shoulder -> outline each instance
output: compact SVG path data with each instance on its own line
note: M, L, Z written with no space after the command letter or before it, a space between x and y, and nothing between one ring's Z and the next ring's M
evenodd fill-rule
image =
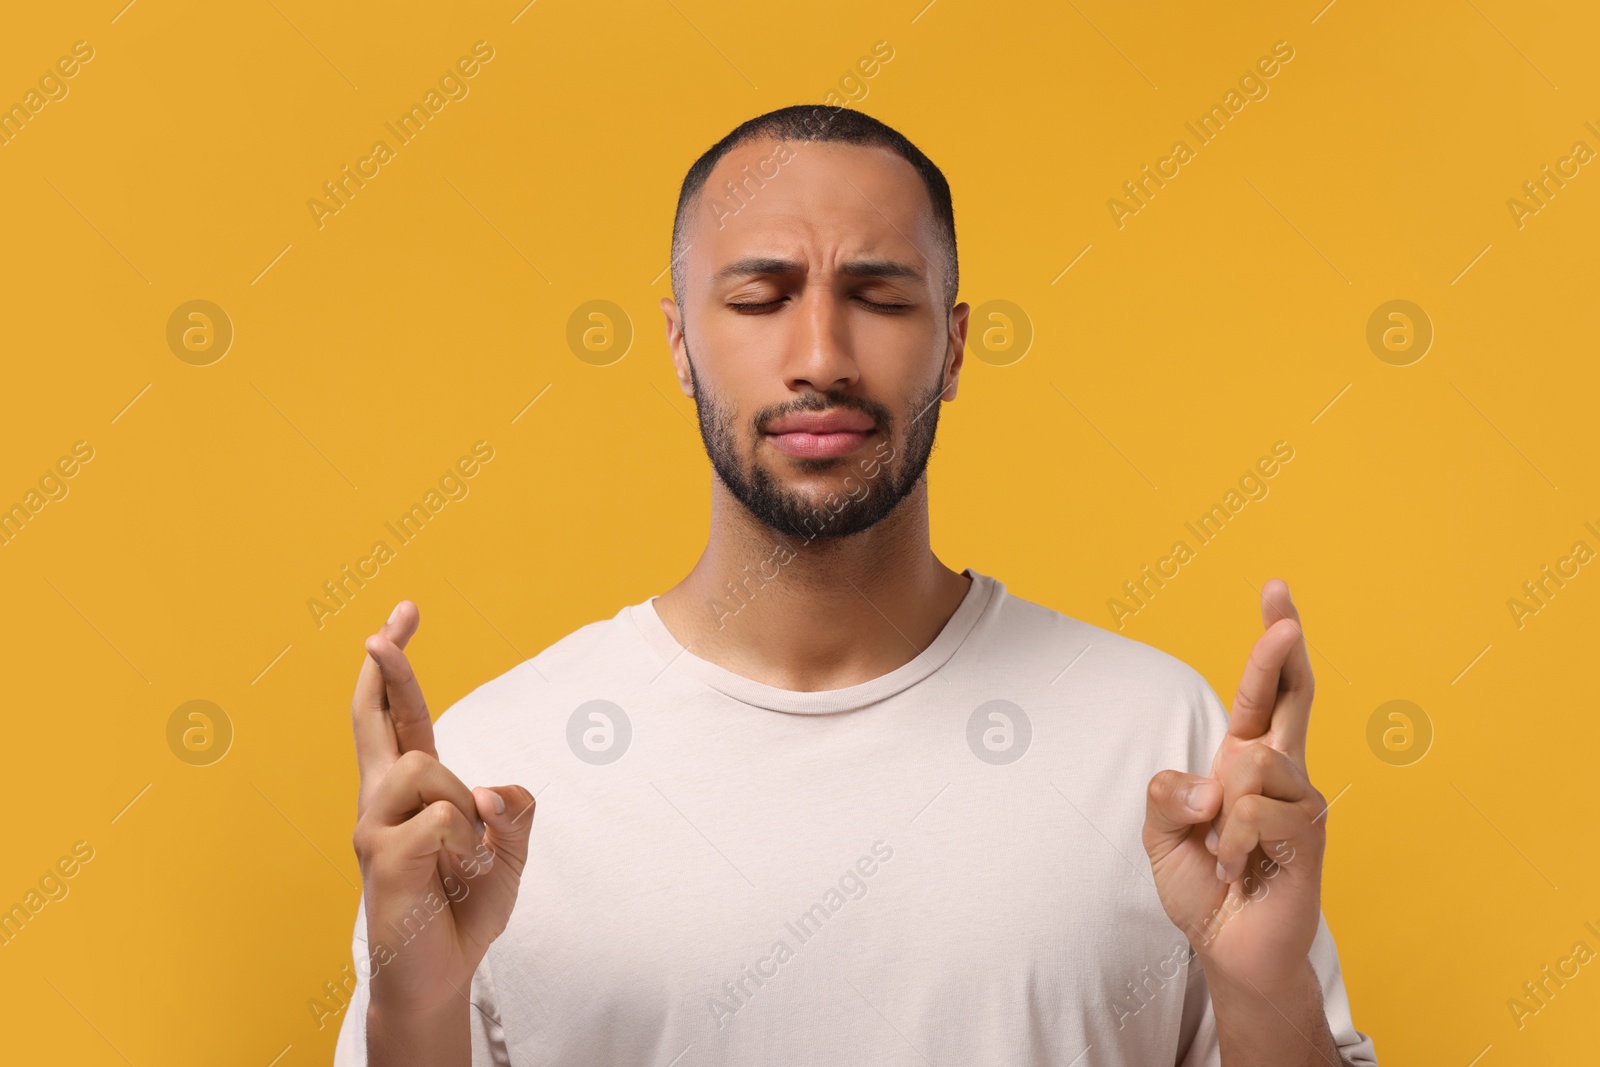
M1090 673L1112 676L1144 693L1163 692L1191 695L1211 688L1203 675L1182 659L1152 645L1077 618L1040 603L1017 596L999 585L998 602L987 637L994 646L1016 648L1030 659L1046 661L1064 656L1058 669L1066 669L1068 677L1083 667Z
M981 628L982 656L996 670L1034 679L1039 693L1069 708L1088 708L1101 716L1114 712L1116 721L1130 726L1169 729L1182 722L1209 739L1226 732L1227 714L1207 679L1189 663L1157 647L1066 614L1044 604L1012 594L1000 584L991 619Z
M610 618L592 621L563 636L535 656L522 661L463 695L438 716L434 725L436 746L445 765L466 767L497 762L497 757L513 755L533 738L563 726L570 694L591 692L596 679L612 676L624 668L622 660L631 628L626 607Z

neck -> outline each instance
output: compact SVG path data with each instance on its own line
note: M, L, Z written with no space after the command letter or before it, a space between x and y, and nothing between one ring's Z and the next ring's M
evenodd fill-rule
M843 688L886 674L914 658L934 640L964 598L971 581L943 564L931 552L926 482L925 476L888 516L869 529L843 539L779 534L759 522L714 477L711 531L705 551L687 577L654 601L659 617L677 641L695 655L765 684L797 691Z

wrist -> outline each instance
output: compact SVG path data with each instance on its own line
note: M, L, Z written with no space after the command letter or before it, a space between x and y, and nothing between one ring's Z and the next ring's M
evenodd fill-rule
M1282 996L1292 998L1307 996L1314 992L1320 1000L1320 982L1307 954L1272 974L1260 973L1246 974L1232 972L1201 952L1199 958L1213 1001L1222 1001L1273 1013L1272 1003Z
M1219 1036L1222 1063L1227 1067L1266 1067L1347 1065L1329 1027L1319 979L1308 957L1275 980L1253 976L1232 976L1203 963Z
M433 1007L420 1007L395 1003L380 996L373 996L368 1003L366 1029L369 1063L374 1067L446 1067L470 1064L470 1003L460 995Z

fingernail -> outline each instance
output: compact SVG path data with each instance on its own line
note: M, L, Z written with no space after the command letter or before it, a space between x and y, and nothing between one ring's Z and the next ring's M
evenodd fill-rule
M483 837L486 828L484 822L480 820L476 820L474 824L475 831L479 838Z
M1212 791L1215 787L1212 782L1201 782L1190 788L1187 800L1188 806L1196 812L1204 812L1213 798Z
M494 809L497 814L503 814L506 806L504 798L496 791L491 791L492 801Z
M1219 880L1226 883L1228 880L1225 868L1220 861L1217 865L1216 870L1217 876Z
M1208 832L1205 839L1206 845L1209 851L1215 854L1219 846L1219 836L1216 829L1213 827Z
M388 625L395 623L400 613L401 607L398 603L391 613L387 621Z

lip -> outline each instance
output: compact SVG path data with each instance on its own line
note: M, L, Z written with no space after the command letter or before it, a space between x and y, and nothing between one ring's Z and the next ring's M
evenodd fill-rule
M820 434L847 433L869 433L876 427L874 421L863 413L846 409L833 409L820 412L812 411L795 413L775 420L766 429L767 434L783 435L793 433Z
M821 433L796 431L784 433L770 433L765 436L778 450L799 458L831 458L847 455L859 449L872 435L872 431L844 431Z
M821 412L800 412L775 420L766 431L766 439L781 451L798 458L832 458L847 455L859 449L876 430L875 421L863 413L847 409L834 409Z

